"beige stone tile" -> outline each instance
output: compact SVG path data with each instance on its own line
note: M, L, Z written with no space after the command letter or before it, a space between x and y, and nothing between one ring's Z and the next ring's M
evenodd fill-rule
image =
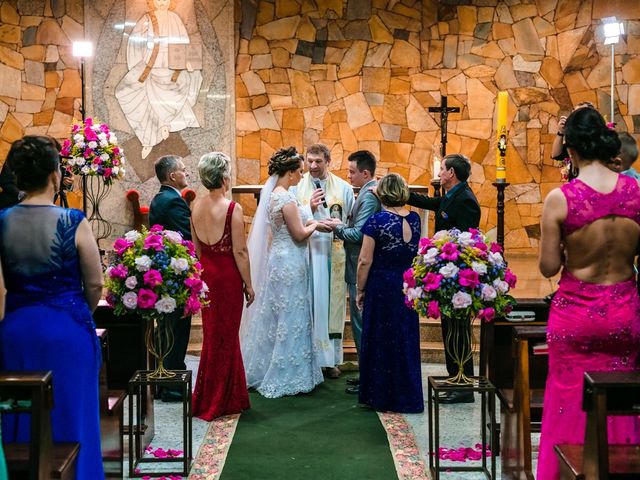
M374 119L370 109L363 94L361 93L355 93L345 97L344 100L345 110L347 114L347 120L350 128L355 129L371 123ZM367 139L381 139L381 134L379 138L366 138L358 136L358 138Z
M261 36L268 40L289 39L294 38L300 21L300 16L291 16L289 17L281 18L262 25L258 25L256 28L256 32Z

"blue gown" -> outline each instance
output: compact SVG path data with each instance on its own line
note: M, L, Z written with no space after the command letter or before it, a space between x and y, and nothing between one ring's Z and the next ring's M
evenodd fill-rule
M83 293L78 253L75 243L76 230L84 217L81 211L50 206L18 205L0 212L0 257L2 262L7 294L5 319L0 323L0 370L51 370L53 374L54 406L51 416L53 442L77 442L81 445L76 468L76 479L104 479L100 443L98 376L101 360L101 353L91 313ZM5 443L29 441L30 416L26 414L5 414L2 418L2 437Z
M405 217L411 228L413 238L408 242L404 242L402 230L403 217L387 211L382 211L369 218L361 231L375 240L375 250L367 281L363 312L363 326L359 364L360 373L359 402L370 406L376 410L403 413L418 413L424 410L421 370L419 323L418 314L405 305L403 291L403 272L410 268L414 257L417 253L420 234L420 218L414 211Z

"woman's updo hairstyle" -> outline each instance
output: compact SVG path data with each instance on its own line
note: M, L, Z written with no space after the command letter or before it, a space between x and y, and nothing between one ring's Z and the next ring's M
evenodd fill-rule
M18 188L23 191L28 192L40 190L47 186L47 182L50 174L60 169L60 160L59 145L57 141L47 136L41 136L29 135L13 142L7 157L8 166L15 175Z
M279 149L278 151L273 154L268 163L268 172L269 176L276 174L281 177L285 175L287 172L299 170L300 166L300 162L303 160L301 155L299 155L295 147L291 146L291 147Z
M616 132L607 127L603 118L595 109L589 108L580 108L569 115L565 125L565 137L566 147L575 150L583 160L598 160L605 164L609 162L611 158L617 156L620 150L621 143Z

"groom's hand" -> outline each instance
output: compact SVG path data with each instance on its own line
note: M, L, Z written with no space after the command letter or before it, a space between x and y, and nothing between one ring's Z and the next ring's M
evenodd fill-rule
M327 227L331 229L331 231L335 231L338 226L343 225L344 225L342 221L339 219L334 218L330 218L322 221Z

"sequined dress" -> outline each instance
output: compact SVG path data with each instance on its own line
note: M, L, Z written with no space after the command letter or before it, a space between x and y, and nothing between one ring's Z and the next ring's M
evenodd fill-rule
M255 303L250 308L255 310L251 328L241 343L248 385L267 398L276 398L310 391L323 381L323 375L313 348L312 333L311 295L309 269L309 255L307 241L299 243L293 240L285 223L282 208L289 203L297 204L296 198L291 192L271 192L268 214L272 237L267 263L264 285L255 285L257 291ZM305 211L301 209L302 221L306 223Z
M363 327L359 359L360 369L359 401L379 411L388 411L402 413L418 413L424 410L421 370L419 322L417 313L406 306L402 289L404 272L411 267L412 261L417 252L420 235L420 219L417 213L411 212L406 217L412 232L412 239L406 243L403 238L403 217L387 211L382 211L369 218L362 228L362 232L376 241L373 259L367 281L363 312Z
M549 372L546 384L537 474L537 480L554 480L559 478L559 466L553 447L557 444L582 444L584 440L586 416L582 409L583 376L585 371L631 371L636 368L640 342L640 300L634 278L612 285L599 285L578 280L565 268L551 306L547 331L547 341L549 348ZM599 193L577 178L563 185L562 190L567 202L568 212L563 227L565 236L605 216L619 216L629 218L640 224L640 189L636 180L620 175L614 191L607 194ZM640 443L640 422L635 417L608 417L609 444Z
M104 478L100 439L98 376L101 363L101 352L92 316L83 292L78 252L75 243L76 231L84 217L81 211L52 206L20 204L0 212L0 254L7 291L5 319L0 323L0 370L52 371L53 389L53 408L51 412L53 442L79 442L80 450L76 465L76 480ZM2 417L2 441L7 442L27 443L30 436L30 416L26 414L7 414Z
M196 417L209 421L221 416L238 413L250 407L240 346L239 330L244 300L242 279L234 258L232 247L231 218L236 202L230 202L225 219L225 224L222 237L216 244L209 245L200 241L203 270L203 279L209 287L209 296L210 304L202 310L203 336L203 345L193 397L193 412Z

